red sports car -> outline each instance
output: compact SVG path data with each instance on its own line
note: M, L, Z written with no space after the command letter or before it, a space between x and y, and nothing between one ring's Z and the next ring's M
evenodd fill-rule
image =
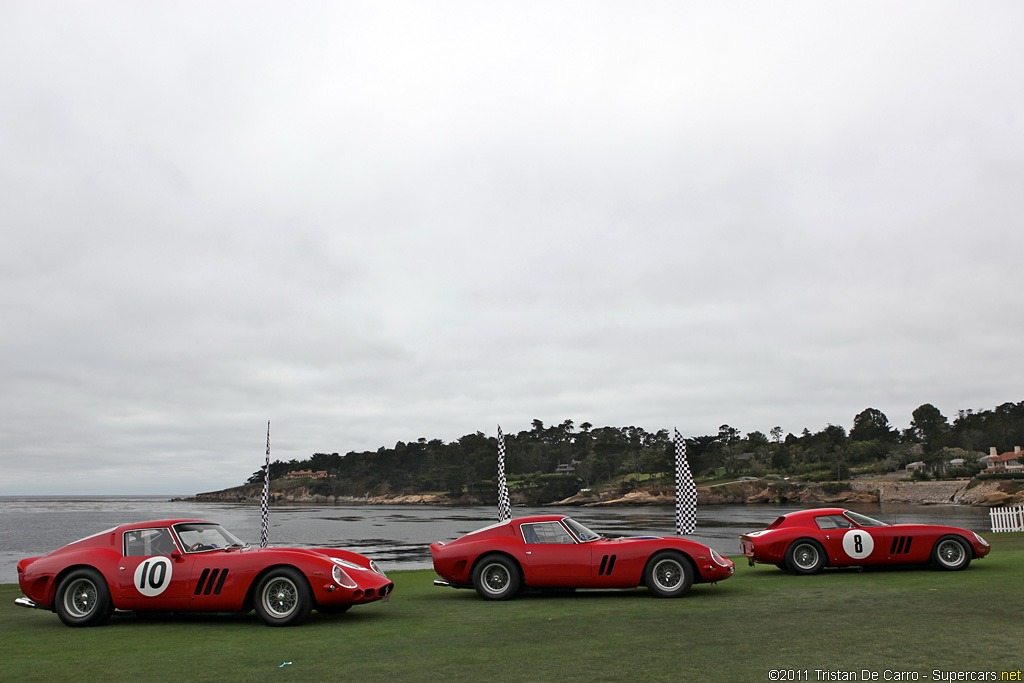
M196 520L168 520L127 524L81 539L46 555L22 560L16 565L21 589L26 597L15 600L18 605L53 610L68 627L101 625L116 609L138 611L174 611L226 612L255 610L263 622L273 627L300 624L314 607L324 613L343 612L353 605L375 601L390 595L394 585L372 561L356 553L337 549L251 548L215 522Z
M964 570L973 559L981 559L989 553L990 545L975 532L955 527L914 524L887 524L858 513L838 508L823 508L794 512L781 516L763 530L740 535L742 550L752 567L755 563L773 564L798 574L814 574L826 566L861 566L891 564L931 563L943 570Z
M704 545L679 537L646 537L607 539L567 516L547 515L514 519L477 530L448 543L436 542L430 546L434 569L444 579L435 581L436 585L475 589L485 600L504 600L513 597L522 588L632 588L643 585L656 597L679 597L685 595L693 582L716 582L730 577L734 570L733 562Z

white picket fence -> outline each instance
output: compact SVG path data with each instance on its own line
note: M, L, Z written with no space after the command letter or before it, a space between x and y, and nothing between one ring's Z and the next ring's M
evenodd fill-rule
M992 532L1005 532L1024 531L1024 506L1006 506L990 509L990 517Z

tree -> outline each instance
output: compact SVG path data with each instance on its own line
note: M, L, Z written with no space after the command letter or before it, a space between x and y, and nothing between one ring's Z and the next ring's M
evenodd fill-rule
M946 417L934 406L930 404L924 404L912 412L913 419L910 426L911 433L924 444L925 451L930 452L942 447L941 439L949 431L949 425Z
M895 443L898 433L892 428L886 415L878 409L872 408L867 408L855 417L849 435L850 441L870 441L874 440Z

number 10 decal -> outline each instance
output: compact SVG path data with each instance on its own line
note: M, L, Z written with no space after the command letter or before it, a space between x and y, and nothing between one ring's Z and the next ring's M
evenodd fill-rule
M172 576L172 565L168 557L150 557L138 566L134 575L134 585L141 594L148 597L154 597L160 595L170 583Z
M843 548L847 555L854 559L863 559L869 556L873 550L874 545L873 538L866 531L859 529L855 529L846 533L842 540Z

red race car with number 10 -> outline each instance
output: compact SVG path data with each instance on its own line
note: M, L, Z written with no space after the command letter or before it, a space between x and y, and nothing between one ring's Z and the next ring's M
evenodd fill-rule
M216 523L199 520L165 520L122 525L72 543L44 556L22 559L17 566L20 587L25 596L14 601L21 606L53 610L67 626L92 626L104 623L116 609L134 611L197 612L235 612L255 609L262 622L272 626L299 625L314 607L322 613L340 613L355 605L387 598L394 585L370 559L349 551L325 548L307 549L273 547L252 549Z
M815 574L826 566L863 566L893 564L922 564L930 562L942 570L964 570L972 560L985 557L990 549L989 544L975 532L961 528L918 524L901 524L889 525L858 513L838 508L822 508L794 512L781 516L765 529L740 535L742 550L752 567L756 563L773 564L798 574Z
M435 585L475 589L480 596L489 600L505 600L515 596L521 588L633 588L643 585L655 596L672 598L685 595L693 582L716 582L730 577L734 570L734 563L701 543L678 537L605 538L572 519L559 514L514 519L477 530L448 543L436 542L430 546L435 571L442 577Z

